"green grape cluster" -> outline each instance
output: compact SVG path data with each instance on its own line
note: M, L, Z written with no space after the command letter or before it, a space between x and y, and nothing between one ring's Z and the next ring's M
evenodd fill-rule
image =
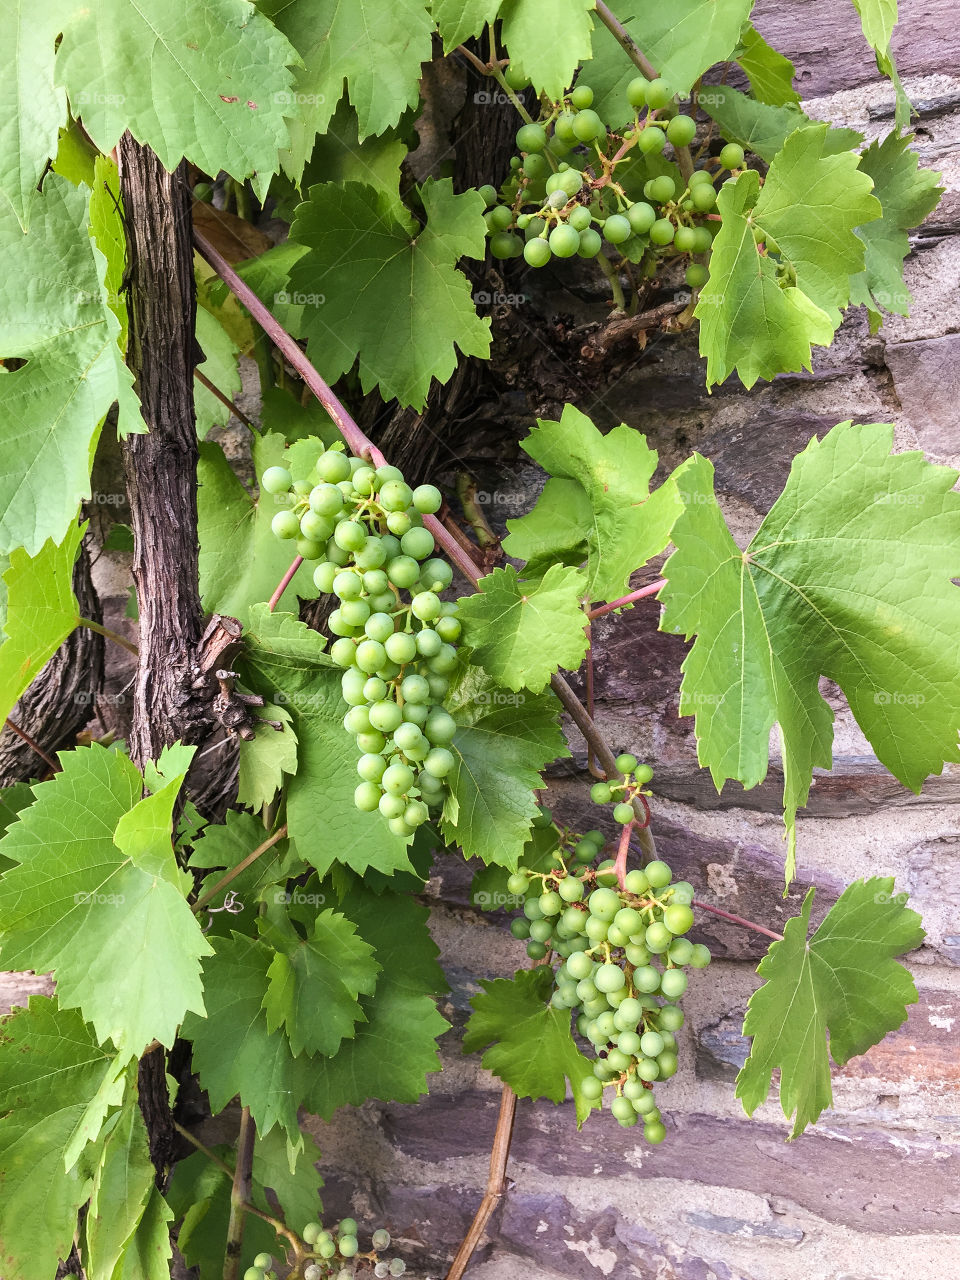
M455 603L441 601L439 594L453 581L451 565L435 555L434 537L423 525L423 515L437 512L442 500L439 490L428 484L411 490L396 467L378 466L334 449L321 453L310 481L294 483L285 467L272 467L263 473L261 487L287 503L271 523L278 538L295 540L299 555L318 562L313 577L319 591L337 596L339 603L327 622L335 637L329 655L342 670L341 691L347 710L343 724L360 749L355 804L363 812L379 810L396 836L410 836L444 800L455 759L449 748L457 727L443 705L457 661L456 644L461 628Z
M678 114L672 89L662 78L650 81L641 76L628 83L626 97L635 118L625 129L612 129L593 108L594 92L581 82L558 102L545 101L540 121L524 124L515 136L519 154L511 160L511 174L499 192L490 184L480 189L488 207L485 217L492 256L502 259L522 256L531 267L543 267L553 258L595 258L607 243L632 262L640 263L643 275L654 276L661 258L707 254L720 224L715 211L717 195L715 180L722 172L740 170L745 160L743 149L735 143L726 143L718 158L695 170L684 185L667 174L655 174L644 183L642 200L629 193L621 179L622 167L634 168L638 152L653 170L668 144L676 151L692 143L697 127L691 115ZM689 261L685 279L692 289L702 287L709 275L701 262Z
M406 1265L401 1258L381 1259L378 1255L391 1245L390 1233L382 1228L374 1231L371 1240L371 1251L361 1254L357 1235L358 1227L354 1218L344 1218L334 1228L328 1229L318 1222L308 1223L303 1230L302 1239L311 1252L302 1272L303 1280L354 1280L357 1265L370 1264L376 1277L399 1277L405 1273ZM255 1277L249 1269L243 1280L264 1280L261 1273Z
M506 881L510 893L524 896L523 914L510 925L514 937L527 940L527 954L537 961L554 954L561 961L553 973L552 1007L571 1013L578 1034L595 1050L594 1076L580 1084L585 1098L602 1101L606 1090L612 1114L622 1127L631 1127L642 1120L646 1140L657 1145L667 1134L653 1094L654 1081L669 1079L677 1071L677 1033L685 1018L677 1002L687 989L686 967L705 968L711 960L709 949L684 937L694 923L692 884L674 880L670 866L659 860L627 873L621 890L612 859L591 867L603 848L603 835L591 830L577 840L562 835L557 869L544 873L521 868Z
M591 799L596 805L614 804L613 813L614 820L623 825L633 821L636 816L632 801L653 778L653 770L648 764L639 765L635 756L627 752L617 757L616 767L623 776L623 782L598 782L593 785L590 792Z

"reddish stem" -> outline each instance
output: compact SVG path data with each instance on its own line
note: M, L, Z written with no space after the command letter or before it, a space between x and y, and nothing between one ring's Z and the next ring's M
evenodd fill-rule
M631 831L634 824L632 821L623 825L614 867L618 883L621 890L625 889L626 863Z
M274 611L282 596L286 588L303 562L303 557L298 555L294 560L284 575L270 599L268 606L270 613Z
M588 616L591 620L616 610L644 598L655 594L666 585L666 580L661 579L645 587L639 589L615 601L599 606L588 611Z
M698 900L694 899L692 905L722 918L726 920L775 940L782 941L783 935L739 916L729 913Z

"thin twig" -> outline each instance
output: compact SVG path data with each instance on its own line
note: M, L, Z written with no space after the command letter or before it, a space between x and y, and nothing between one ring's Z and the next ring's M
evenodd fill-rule
M490 526L477 499L477 485L473 477L465 471L461 471L457 474L456 491L466 519L477 539L478 546L482 550L498 545L499 539Z
M14 722L8 716L5 720L5 725L40 757L45 761L54 772L58 772L60 768L58 762L54 759L25 731Z
M243 1106L241 1113L240 1126L237 1144L237 1161L233 1176L223 1273L223 1280L237 1280L240 1264L247 1204L249 1200L252 1181L252 1167L256 1129L251 1118L249 1107Z
M124 648L136 656L140 653L137 646L118 633L92 620L82 617L77 617L77 624L105 637Z
M667 585L666 580L661 579L649 585L634 591L623 597L592 609L588 611L588 617L592 620L597 618L649 596L654 595Z
M698 900L694 899L692 905L740 926L751 930L778 941L783 941L783 935L739 916L727 912Z
M506 1173L516 1109L517 1097L509 1085L503 1085L500 1108L492 1147L486 1191L469 1229L447 1273L446 1280L460 1280L470 1260L482 1237L487 1224L506 1189Z
M228 409L234 417L256 434L259 435L259 430L243 411L197 368L193 371L195 378Z
M287 827L285 823L265 841L222 877L211 889L201 896L192 907L192 911L196 914L200 911L223 889L241 874L250 865L287 835Z
M274 611L284 592L299 568L303 562L303 557L298 555L295 558L279 583L269 601L268 608L271 613Z
M464 57L480 74L485 76L491 74L490 68L470 50L462 44L457 46L454 51Z
M626 864L630 841L631 829L635 825L631 822L623 825L614 868L621 891L625 888Z
M627 310L625 298L617 269L607 256L602 252L597 255L596 260L602 273L609 283L613 297L614 309L625 315Z

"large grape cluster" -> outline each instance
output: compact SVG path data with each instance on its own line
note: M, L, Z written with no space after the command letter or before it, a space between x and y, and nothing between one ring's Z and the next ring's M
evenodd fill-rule
M605 242L652 277L662 256L687 257L686 280L692 289L701 287L709 277L706 267L692 257L708 252L721 222L714 212L717 196L715 178L725 171L736 171L744 165L744 151L737 143L726 143L716 160L709 160L684 182L655 169L670 167L657 160L669 145L676 151L691 144L697 128L691 115L678 114L672 89L663 79L649 81L640 75L629 83L625 93L634 118L625 129L612 129L593 108L594 92L582 82L556 103L545 100L541 120L522 125L516 138L519 154L511 160L511 173L499 193L491 184L480 188L489 209L485 215L491 252L497 258L523 257L533 267L543 267L553 258L596 258ZM638 172L655 171L642 182L638 179L637 152L648 161Z
M592 866L603 850L604 837L596 830L577 838L563 831L555 869L544 873L522 868L506 881L509 893L524 896L523 914L510 924L514 937L527 940L527 953L533 960L561 960L553 975L552 1007L572 1013L578 1035L591 1045L595 1055L594 1076L581 1082L582 1095L593 1102L608 1097L611 1113L622 1127L631 1127L641 1120L645 1139L656 1145L667 1135L653 1092L654 1082L668 1079L677 1072L677 1033L685 1019L678 1002L688 987L685 967L702 968L710 963L710 949L685 937L694 922L692 884L674 880L670 866L658 860L628 872L620 889L612 859ZM551 821L547 810L539 821Z
M343 670L340 687L347 710L343 723L361 751L354 800L361 812L379 810L396 836L410 836L444 800L455 759L449 747L457 727L443 705L457 660L455 645L461 630L456 604L439 599L452 580L451 565L434 554L436 542L421 518L440 509L441 494L433 485L410 489L395 466L378 466L333 449L321 453L310 481L294 481L284 467L270 467L261 478L262 488L286 504L272 519L273 532L281 539L295 540L298 553L317 563L313 579L321 593L332 593L339 601L326 624L335 637L329 655Z

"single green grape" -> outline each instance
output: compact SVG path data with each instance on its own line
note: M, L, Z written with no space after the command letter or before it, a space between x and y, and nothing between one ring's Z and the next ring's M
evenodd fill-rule
M652 155L661 153L665 147L665 138L663 130L655 126L649 126L641 130L637 136L637 146L644 155Z
M634 233L640 235L647 233L657 219L656 212L652 206L643 202L636 202L629 207L626 213L626 217Z
M561 223L552 230L549 236L549 248L557 257L564 258L575 256L580 245L580 234L570 225Z
M272 519L271 524L272 531L276 537L285 540L297 538L301 532L300 522L294 512L289 510L279 511Z
M717 198L716 191L711 182L705 182L692 187L690 197L695 209L701 212L706 212L715 206Z
M606 804L612 799L612 792L609 784L602 782L597 782L591 786L590 793L591 800L596 804Z
M603 227L603 236L610 244L619 244L627 240L632 233L632 229L627 217L620 214L612 214L605 221Z
M592 106L594 98L593 90L585 84L582 84L578 83L571 93L570 98L572 105L581 111Z
M616 822L625 825L633 821L635 816L632 804L626 802L622 802L615 805L613 811L613 817Z
M572 129L577 140L588 143L606 135L606 127L598 114L591 109L587 108L578 112L574 118L572 125Z
M536 238L528 240L524 247L523 256L528 265L537 268L545 266L552 256L552 250L546 240Z
M669 121L666 131L667 139L676 147L685 147L691 143L696 133L696 123L691 117L681 114L674 117Z
M687 978L685 973L676 967L665 971L661 979L661 988L665 996L672 1000L680 998L684 993L687 987Z
M579 241L578 256L588 259L596 257L602 249L602 236L592 227L586 227L579 234Z
M626 94L630 106L638 110L646 104L646 93L649 83L645 77L639 76L631 80L627 85Z
M542 152L546 146L547 140L546 133L541 125L534 123L522 125L516 136L516 144L519 151L530 153Z
M650 109L658 110L666 106L674 96L671 88L664 79L659 77L649 82L646 88L646 104Z
M719 158L722 167L731 170L739 169L743 166L745 158L745 153L743 148L739 144L733 143L727 143L721 150Z

